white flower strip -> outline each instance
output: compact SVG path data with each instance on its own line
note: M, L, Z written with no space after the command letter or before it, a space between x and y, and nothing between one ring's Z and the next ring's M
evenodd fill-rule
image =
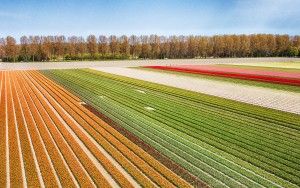
M234 100L260 106L278 110L298 114L300 114L300 94L298 93L291 92L253 86L248 86L240 84L231 83L206 79L202 79L198 78L180 75L142 70L128 68L108 67L103 67L99 68L92 68L95 70L128 77L156 83L202 93L206 94Z

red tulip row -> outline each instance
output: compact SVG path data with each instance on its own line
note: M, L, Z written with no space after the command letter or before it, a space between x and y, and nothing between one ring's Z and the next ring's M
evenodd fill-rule
M290 85L299 86L300 86L300 74L298 73L285 72L275 71L270 71L254 70L238 68L232 68L216 66L200 65L184 65L180 66L146 66L146 68L150 68L155 69L172 71L183 72L188 73L199 74L222 77L233 78L248 80L260 81L265 82Z

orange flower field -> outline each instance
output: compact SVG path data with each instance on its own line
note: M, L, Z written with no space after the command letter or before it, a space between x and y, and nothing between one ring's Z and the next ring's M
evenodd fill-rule
M37 71L0 71L0 186L23 187L128 187L191 187L192 185L172 171L144 150L86 108L81 100Z

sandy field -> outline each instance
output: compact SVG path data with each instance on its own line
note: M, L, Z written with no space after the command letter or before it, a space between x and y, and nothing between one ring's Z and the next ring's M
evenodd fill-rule
M183 59L151 60L133 60L111 61L96 61L74 62L48 62L26 63L6 63L0 62L0 70L32 70L53 69L70 69L79 68L102 67L134 67L150 65L168 65L199 64L237 64L267 62L291 62L300 61L300 58L221 58L217 59Z

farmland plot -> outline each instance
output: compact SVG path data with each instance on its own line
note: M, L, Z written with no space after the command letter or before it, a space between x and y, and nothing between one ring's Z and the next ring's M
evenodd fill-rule
M0 148L1 152L0 159L0 180L1 186L22 187L145 187L190 187L191 185L121 134L84 107L81 100L36 71L2 71L0 75L0 137Z
M209 80L221 82L225 83L231 83L239 85L250 86L273 89L283 91L293 92L300 93L300 87L291 85L281 84L271 83L252 80L246 80L235 78L212 76L214 75L193 74L184 72L180 72L169 70L163 70L147 68L143 68L139 67L140 68L133 68L131 69L145 70L149 72L156 72L170 74L174 75L183 76L200 79L203 80ZM271 69L273 70L275 68L264 68L251 66L231 65L226 65L222 64L217 66L231 66L246 67L249 69L265 69L269 70ZM300 71L295 71L295 69L280 69L281 71L294 72L298 72Z
M245 66L261 67L278 68L292 69L300 71L300 62L298 61L295 62L250 62L236 63L232 63L232 65Z
M93 68L96 70L114 74L133 78L179 88L211 95L234 100L251 104L293 113L300 114L300 97L299 93L289 92L284 91L265 88L249 85L245 85L228 82L223 82L218 80L204 79L200 79L196 77L184 76L186 75L169 74L153 71L149 71L140 69L126 68L109 68Z
M182 72L198 74L209 75L230 78L235 78L247 80L252 80L273 83L284 84L289 85L300 86L300 73L298 72L275 71L265 70L261 69L261 70L257 69L257 70L250 69L231 66L227 66L203 65L182 65L178 66L145 66L148 68L163 70L168 70Z
M300 183L300 116L298 115L260 107L180 89L143 81L90 70L70 70L60 71L47 71L43 73L80 96L88 103L115 122L134 134L163 154L171 159L208 184L213 187L299 187Z

